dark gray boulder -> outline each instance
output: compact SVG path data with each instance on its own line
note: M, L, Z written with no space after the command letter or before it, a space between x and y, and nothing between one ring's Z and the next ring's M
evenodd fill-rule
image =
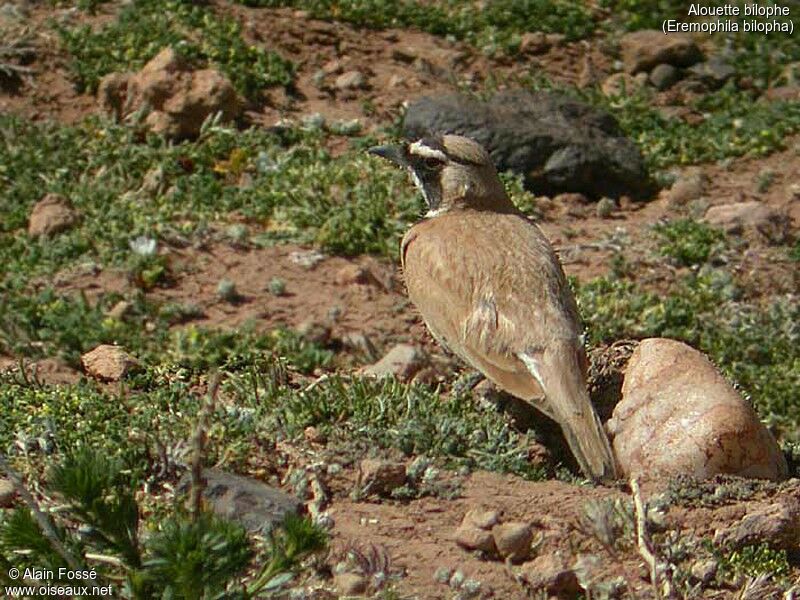
M576 100L554 92L502 91L486 102L461 94L451 94L423 97L413 102L408 108L403 123L403 134L410 139L417 139L431 134L452 133L470 137L487 147L499 171L510 170L524 176L526 186L535 193L553 195L560 193L578 192L594 198L628 196L639 198L652 194L653 190L642 155L635 143L625 137L613 115Z
M219 516L238 522L251 533L266 534L282 523L288 513L302 514L303 506L302 502L294 496L256 480L226 472L210 469L202 471L207 483L203 495L204 499ZM179 492L188 493L190 486L190 478L188 474L181 479L178 488Z

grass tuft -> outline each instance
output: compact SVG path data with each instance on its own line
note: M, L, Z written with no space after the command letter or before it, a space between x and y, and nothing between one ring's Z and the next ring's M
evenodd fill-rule
M271 86L290 86L294 77L293 64L275 52L247 44L241 36L241 26L232 18L218 15L204 6L180 0L138 0L123 7L116 21L94 31L88 25L71 29L61 26L57 26L62 42L73 58L71 66L78 91L95 92L102 76L112 72L137 70L166 46L171 46L185 56L201 64L209 64L218 68L228 76L239 93L250 99L256 99L259 91Z
M659 248L660 255L673 259L680 266L692 266L705 264L714 252L718 251L724 246L725 234L720 230L690 219L681 219L657 225L653 228L661 241Z
M269 8L290 7L307 11L313 18L346 22L356 26L374 29L399 28L411 28L442 36L449 36L466 41L489 52L500 51L515 51L519 46L521 34L530 30L564 34L569 39L578 39L586 36L596 27L591 12L581 4L555 0L497 0L477 6L475 0L449 0L445 2L425 2L421 0L344 0L236 0L247 6Z

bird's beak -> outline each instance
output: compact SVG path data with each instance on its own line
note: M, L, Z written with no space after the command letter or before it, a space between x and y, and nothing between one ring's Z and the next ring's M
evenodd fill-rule
M383 146L376 146L368 149L369 153L380 157L390 161L401 167L405 167L409 166L404 147L399 145L385 145Z

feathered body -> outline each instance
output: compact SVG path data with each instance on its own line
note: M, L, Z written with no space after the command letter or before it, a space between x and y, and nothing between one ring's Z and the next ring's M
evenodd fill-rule
M586 389L586 361L577 306L557 256L539 227L513 207L486 152L473 141L456 136L443 136L410 144L396 161L410 169L430 208L426 218L409 229L401 245L401 261L408 293L434 337L502 389L529 402L560 424L584 473L598 479L616 477L616 464L607 438Z

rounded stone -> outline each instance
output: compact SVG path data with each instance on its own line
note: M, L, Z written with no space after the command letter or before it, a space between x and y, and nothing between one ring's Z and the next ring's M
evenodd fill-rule
M606 426L613 441L613 447L623 475L653 478L688 475L703 479L722 474L778 480L786 477L788 468L785 459L773 436L759 420L751 405L737 393L703 354L681 342L669 339L653 338L641 341L628 363L622 390L622 398Z

